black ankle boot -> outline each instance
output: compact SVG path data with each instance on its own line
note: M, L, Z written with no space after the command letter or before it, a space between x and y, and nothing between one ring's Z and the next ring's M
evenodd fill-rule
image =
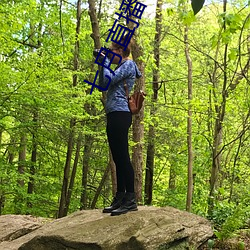
M125 192L116 192L116 196L114 197L112 202L110 206L109 207L105 207L103 210L103 213L110 213L114 210L120 207L125 194Z
M136 202L135 193L126 192L120 207L116 209L111 212L111 216L114 216L124 214L130 211L136 211L138 210Z

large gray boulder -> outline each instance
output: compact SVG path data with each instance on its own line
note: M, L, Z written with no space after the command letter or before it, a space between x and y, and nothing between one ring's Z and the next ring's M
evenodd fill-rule
M183 211L178 210L170 207L159 208L153 207L139 207L139 211L133 212L118 216L111 216L108 214L103 214L101 210L90 210L80 211L63 218L52 221L43 225L43 221L36 222L34 226L29 227L26 235L20 234L20 237L5 237L11 233L2 228L2 225L6 225L6 220L8 216L0 216L0 233L1 237L0 250L91 250L141 250L186 249L198 249L198 247L213 235L213 232L210 223L202 217ZM9 223L13 225L11 216L9 216ZM13 232L17 231L12 227Z
M0 216L0 243L4 241L8 241L6 242L12 241L35 230L39 228L44 224L49 221L48 219L30 216L31 215L4 215Z

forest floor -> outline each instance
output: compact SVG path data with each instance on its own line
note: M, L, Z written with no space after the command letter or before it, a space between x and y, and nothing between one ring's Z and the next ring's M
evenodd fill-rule
M224 241L217 240L219 239L214 239L215 243L214 248L213 246L212 250L250 250L250 231L242 233L238 236ZM200 248L200 250L208 250L212 248L208 248L207 244Z

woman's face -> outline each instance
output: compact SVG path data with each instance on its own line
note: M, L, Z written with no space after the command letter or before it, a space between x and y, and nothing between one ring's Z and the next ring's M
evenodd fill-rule
M123 48L116 49L118 48L112 47L112 44L109 49L110 50L114 53L115 53L121 56L123 60L122 49ZM119 64L120 60L121 59L117 56L116 55L112 61L112 64Z

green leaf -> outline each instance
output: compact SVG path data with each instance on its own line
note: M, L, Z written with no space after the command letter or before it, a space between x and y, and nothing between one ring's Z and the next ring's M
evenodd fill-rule
M230 52L228 56L230 61L232 61L236 60L238 52L238 50L233 48L234 49L230 49Z
M183 24L190 26L193 21L195 21L195 17L192 11L188 11L186 12L182 12L181 17L183 21Z
M196 15L202 8L204 4L205 0L192 0L191 5L194 12L194 15Z
M228 44L231 40L232 36L230 31L228 28L226 31L222 33L221 38L222 36L222 40L224 44Z
M208 241L208 245L209 249L212 249L215 243L214 240L209 239Z

